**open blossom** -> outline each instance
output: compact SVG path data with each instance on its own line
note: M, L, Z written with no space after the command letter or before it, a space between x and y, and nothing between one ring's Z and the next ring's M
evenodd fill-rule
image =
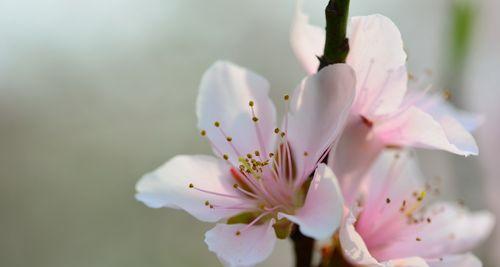
M344 133L335 152L330 155L329 163L340 178L341 186L348 201L352 201L352 197L359 180L384 147L401 147L405 146L443 150L465 156L478 154L478 149L475 141L469 131L479 125L479 118L456 110L443 100L436 100L438 96L416 91L407 92L408 84L408 73L406 67L406 57L400 32L391 20L381 15L351 17L347 31L350 50L345 62L354 69L356 76L356 95ZM291 42L293 50L308 73L316 73L319 63L316 56L322 55L325 38L324 30L308 24L308 18L300 10L299 6L291 32Z
M357 192L364 192L358 196L357 204L353 206L350 213L341 227L339 237L341 248L346 259L355 266L359 266L442 267L481 267L481 262L468 252L491 234L494 223L493 215L485 211L471 213L458 204L442 202L431 203L430 199L437 189L432 187L429 182L424 181L413 158L407 153L384 152L364 178Z
M201 221L214 222L225 220L206 233L205 240L209 248L225 263L231 266L250 266L262 261L270 255L277 238L284 238L289 234L293 222L300 226L300 230L304 235L318 239L329 238L338 227L343 213L342 197L333 172L325 164L319 164L337 141L344 127L354 97L355 87L354 73L347 64L332 65L315 74L304 79L294 92L291 98L285 96L286 113L281 127L277 128L275 107L268 96L269 84L265 79L247 70L227 62L216 62L203 76L197 101L198 126L202 135L207 137L216 156L176 156L155 171L144 176L137 184L137 199L154 208L167 207L185 210ZM309 186L309 176L315 171Z

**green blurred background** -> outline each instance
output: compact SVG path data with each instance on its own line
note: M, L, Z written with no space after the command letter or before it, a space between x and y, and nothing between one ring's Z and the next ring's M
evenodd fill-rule
M293 0L263 0L245 1L223 0L202 1L188 0L45 0L2 0L0 7L0 266L12 267L163 266L219 266L217 259L206 248L202 236L211 225L200 223L181 211L148 209L134 199L134 185L140 177L176 154L210 153L208 146L197 134L194 107L198 84L204 70L217 59L228 59L255 71L270 79L274 99L294 88L304 74L289 48L288 33L295 4ZM490 10L499 6L496 0L474 1L473 17L478 19L469 25L473 34L464 38L473 49L452 46L457 34L457 2L425 0L418 1L400 0L363 1L352 0L351 14L355 15L381 13L391 17L401 28L409 56L410 69L419 75L433 69L432 79L440 86L453 86L454 99L459 105L486 112L499 97L497 85L499 66L498 34L494 34L499 21ZM500 190L495 174L496 160L494 150L485 157L467 160L438 152L424 153L423 162L428 173L449 178L445 190L452 199L460 198L477 210L497 201L492 189ZM291 266L290 244L280 241L275 254L261 266ZM315 24L323 25L322 10L327 1L309 0L305 6ZM494 259L484 247L480 252L488 266L497 266ZM497 141L485 134L484 141L487 147L499 147Z

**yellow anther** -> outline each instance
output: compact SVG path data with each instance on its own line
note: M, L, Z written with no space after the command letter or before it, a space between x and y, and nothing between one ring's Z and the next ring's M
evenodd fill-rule
M189 185L189 188L194 188L194 186L191 182Z
M417 199L420 203L426 196L426 191L422 191L420 195Z
M422 191L418 197L417 198L417 202L415 202L413 206L405 213L407 216L411 216L413 213L415 211L420 208L421 204L422 204L422 200L424 199L426 195L426 191ZM414 196L419 194L415 192L414 195Z
M233 184L233 188L237 189L239 186L238 184Z
M280 131L280 129L279 128L275 128L274 133L278 134Z
M200 136L205 136L206 135L206 131L205 130L201 130L200 134L202 135Z
M229 143L230 142L232 141L232 137L226 137L226 139Z
M208 200L206 201L205 202L205 206L209 206L210 204Z
M226 154L224 154L223 157L224 160L228 160L229 158L230 157Z
M255 156L259 157L260 156L260 152L258 151L256 151L254 152Z
M236 231L235 235L236 233L236 237L237 236L241 235L241 232L240 231Z
M281 132L280 135L282 138L286 135L285 134L284 132Z
M220 122L216 121L214 123L215 128L216 127L220 127Z
M289 95L287 94L284 95L284 100L287 101L289 100Z
M259 119L257 117L253 117L252 119L254 122L258 122Z
M254 102L253 101L249 101L249 106L252 107L254 106Z

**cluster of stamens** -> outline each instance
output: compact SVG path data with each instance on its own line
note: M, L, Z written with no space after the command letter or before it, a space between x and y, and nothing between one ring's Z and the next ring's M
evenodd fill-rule
M204 202L204 205L211 209L228 209L246 211L258 211L259 215L251 222L246 226L248 227L258 222L264 218L268 218L270 214L275 214L279 211L289 209L293 206L294 188L294 184L292 180L292 163L291 154L286 137L287 118L285 115L285 131L275 127L274 132L278 137L279 141L275 153L266 151L266 146L263 139L263 133L259 125L259 119L256 113L254 101L249 101L248 105L250 109L251 120L254 126L259 148L249 153L242 153L234 143L234 138L226 134L220 121L215 121L213 125L223 137L232 151L231 155L237 155L237 161L230 158L230 153L225 153L208 138L212 146L225 161L231 165L231 174L235 180L233 187L236 190L234 195L215 192L202 189L191 183L189 184L189 188L208 194L229 198L234 198L250 200L247 204L231 206L222 206L212 203L208 200ZM201 130L200 135L207 138L207 130ZM247 228L235 232L238 237ZM283 99L287 102L290 97L286 94ZM304 156L309 155L305 151Z

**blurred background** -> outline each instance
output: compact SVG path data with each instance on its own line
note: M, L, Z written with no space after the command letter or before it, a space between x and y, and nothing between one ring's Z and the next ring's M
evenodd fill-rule
M176 154L210 153L208 146L197 134L194 107L197 89L203 71L217 59L227 59L247 67L268 78L272 85L272 95L275 99L294 88L304 74L292 53L288 40L288 32L295 4L293 0L263 0L245 1L223 0L84 0L1 0L0 9L0 266L74 267L101 266L220 266L216 258L206 248L202 235L211 226L198 222L182 211L149 209L134 200L134 185L140 177ZM386 0L368 1L352 0L351 15L382 13L393 19L401 30L409 56L409 67L416 77L424 76L438 87L452 90L452 99L458 106L486 114L486 123L476 135L480 143L481 156L466 159L441 152L422 152L422 162L427 174L445 178L445 195L452 200L462 200L473 209L493 209L500 217L500 163L498 159L500 128L500 61L498 0L443 1L427 0ZM499 266L500 235L496 234L478 252L487 266ZM280 242L275 252L262 266L291 266L289 242ZM322 11L328 0L309 0L305 5L313 23L324 26Z

